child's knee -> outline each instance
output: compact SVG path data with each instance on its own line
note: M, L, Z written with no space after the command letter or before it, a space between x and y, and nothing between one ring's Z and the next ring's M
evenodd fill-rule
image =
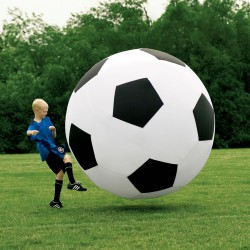
M64 171L62 170L60 170L56 175L56 179L59 180L63 180L64 175Z
M67 154L65 154L64 159L63 158L64 163L72 163L72 161L71 157Z

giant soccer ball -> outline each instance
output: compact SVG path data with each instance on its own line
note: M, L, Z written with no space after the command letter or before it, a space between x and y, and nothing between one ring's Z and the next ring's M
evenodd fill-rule
M71 152L83 170L94 183L101 188L122 197L135 199L159 197L177 190L189 183L200 171L209 157L214 138L215 124L214 110L208 93L201 81L193 71L184 63L178 59L166 53L150 49L135 49L115 54L101 61L95 65L84 75L75 88L69 100L66 116L66 136Z

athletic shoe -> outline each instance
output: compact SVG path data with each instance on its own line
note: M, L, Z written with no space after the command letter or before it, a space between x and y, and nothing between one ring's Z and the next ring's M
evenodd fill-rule
M56 202L53 200L52 200L49 205L54 208L57 208L58 209L63 207L62 203L60 201Z
M67 188L71 190L82 191L87 191L87 188L83 187L79 181L76 181L76 182L72 184L70 182L67 186Z

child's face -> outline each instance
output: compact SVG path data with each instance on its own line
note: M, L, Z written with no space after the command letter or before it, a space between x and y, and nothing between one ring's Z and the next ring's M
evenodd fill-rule
M36 116L41 119L43 119L47 114L48 110L48 106L42 106L42 107L37 109L36 112Z

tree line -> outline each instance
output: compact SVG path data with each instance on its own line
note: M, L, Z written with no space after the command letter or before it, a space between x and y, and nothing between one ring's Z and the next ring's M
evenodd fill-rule
M108 56L126 50L137 48L151 48L166 52L182 60L194 70L206 87L211 97L214 106L216 117L216 131L214 148L239 147L250 147L250 12L249 2L230 0L205 0L202 4L197 0L171 0L161 17L154 21L149 17L145 8L146 0L117 0L113 2L106 2L84 14L73 14L64 27L59 27L46 24L40 15L29 16L17 9L10 10L11 20L4 23L0 38L0 153L18 153L31 152L35 150L34 145L28 142L26 138L26 130L30 120L33 116L31 105L35 98L44 98L49 104L49 115L57 128L58 142L65 143L64 121L68 101L74 88L82 76L96 63Z

